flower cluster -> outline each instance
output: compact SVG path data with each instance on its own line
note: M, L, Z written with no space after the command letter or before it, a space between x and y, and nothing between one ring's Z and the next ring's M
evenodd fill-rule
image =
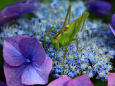
M49 57L51 57L54 63L52 73L54 76L56 78L67 75L71 77L74 77L78 75L84 74L88 74L89 77L92 77L97 74L98 76L97 75L98 80L100 78L104 80L107 80L108 74L111 69L112 71L112 66L110 62L110 59L113 59L114 54L115 56L115 50L114 52L115 47L114 46L110 46L114 41L114 39L112 35L111 36L111 31L109 30L107 25L104 24L100 21L98 21L90 22L88 19L87 22L82 33L80 31L79 34L76 36L79 40L79 49L83 49L82 50L81 52L77 52L76 49L76 43L74 42L71 43L68 47L66 58L64 61L65 64L64 65L62 64L63 58L64 48L62 47L58 50L60 51L56 51L51 43L49 38L47 38L46 43L46 52ZM34 13L36 15L35 16L32 20L33 23L32 24L28 24L24 19L20 19L17 21L15 22L18 23L11 26L7 26L3 27L3 32L0 33L0 40L2 40L6 38L7 37L9 37L17 35L27 35L33 37L35 37L41 41L42 44L44 41L43 37L45 32L46 34L50 27L55 26L58 31L61 28L64 21L68 6L69 2L69 1L66 0L66 3L65 1L53 0L54 1L45 4L41 3L42 4L35 4L38 6L38 10ZM86 9L83 3L84 2L78 1L70 3L72 4L72 9L71 20L69 21L72 21L80 16ZM52 38L55 34L53 30L49 33L52 36ZM1 45L3 41L0 41Z

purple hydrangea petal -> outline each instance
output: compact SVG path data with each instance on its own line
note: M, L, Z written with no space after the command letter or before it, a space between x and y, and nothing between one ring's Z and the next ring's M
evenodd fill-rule
M70 80L66 86L94 86L89 77L87 77L89 76L85 74L83 75L82 75L77 78L73 79L71 81Z
M110 28L114 35L115 37L115 30L110 23L109 25L108 23L109 28Z
M100 0L102 1L96 0L90 0L86 2L86 6L89 10L90 11L97 13L103 14L107 14L109 10L113 9L112 8L112 5L108 2L104 1ZM105 10L105 8L106 8L106 9Z
M112 23L115 27L115 14L113 14L112 17Z
M42 64L41 65L37 65L36 63L35 68L39 74L40 75L41 75L45 82L44 84L46 84L48 82L48 78L53 65L53 63L52 59L47 56L46 57L46 58Z
M53 81L49 84L47 85L50 86L66 86L67 83L72 80L70 77L66 76L62 77L61 77Z
M49 74L52 68L52 60L48 57L46 57L45 61L39 66L32 64L34 65L31 65L25 69L23 74L22 77L22 83L27 85L40 84L46 84L48 81Z
M1 26L5 25L6 21L7 21L9 20L5 19L5 15L4 17L0 12L0 26Z
M22 83L24 84L33 85L31 84L36 84L41 83L39 84L44 83L44 81L41 77L37 72L33 66L31 65L25 69L22 76Z
M4 42L3 51L3 55L5 62L9 64L11 66L18 66L24 63L25 59L25 58L21 53L19 50L19 48L18 44L21 39L26 38L28 37L25 36L13 36L15 37L6 38Z
M18 3L8 6L1 11L3 12L1 12L3 16L7 16L16 14L20 15L18 14L30 13L36 10L37 8L34 4L26 3Z
M39 65L40 64L44 62L42 61L44 61L46 56L45 53L45 52L42 46L38 41L36 38L24 38L26 39L22 39L19 43L20 50L23 55L27 58L31 60L33 62Z
M41 2L41 0L26 0L26 3L32 3L37 2Z
M7 85L10 86L24 86L21 82L21 76L23 71L25 67L25 65L18 67L12 67L8 65L5 63L4 66L4 72L6 79Z
M14 14L9 14L8 16L2 15L0 15L0 26L5 26L3 25L7 24L8 21L14 19L18 18L19 17L17 13L12 13Z
M109 14L108 11L100 9L98 10L97 10L94 12L101 14Z
M27 13L31 13L37 9L37 8L34 4L28 3L16 2L18 3L15 3L11 5L10 5L3 9L0 13L0 26L2 26L6 24L9 20L18 18L20 14L21 15Z
M108 86L115 86L115 73L109 73L108 78Z
M7 86L5 83L1 82L0 81L0 86Z

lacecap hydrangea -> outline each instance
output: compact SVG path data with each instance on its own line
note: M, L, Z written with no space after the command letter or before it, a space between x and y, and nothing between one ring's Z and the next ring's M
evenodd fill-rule
M60 47L59 51L55 50L51 42L50 38L47 37L46 46L46 52L49 57L51 57L54 63L52 73L55 78L56 78L67 75L71 77L74 77L78 75L84 74L88 74L90 78L91 77L94 77L92 76L97 75L96 78L98 79L107 80L108 75L109 71L113 69L112 65L110 61L110 60L114 58L115 52L114 50L115 48L113 44L114 44L115 40L112 33L106 24L103 24L101 20L95 21L91 21L87 19L87 21L84 27L84 28L83 32L79 32L76 37L79 39L79 49L83 49L82 50L81 52L77 52L76 49L76 43L74 42L71 43L68 47L67 55L63 66L62 63L63 59L64 47ZM53 26L55 26L57 30L60 30L64 21L67 11L68 6L70 2L67 0L66 1L64 0L63 1L59 0L52 0L51 2L47 3L35 3L35 5L38 6L37 10L33 13L35 14L34 18L30 21L32 21L32 24L31 24L27 22L22 18L17 20L16 22L17 23L10 26L8 26L8 25L2 28L3 30L4 31L0 33L0 40L2 40L6 38L7 37L9 37L17 35L25 35L33 37L36 37L41 43L45 42L43 38L45 33L47 33L47 30L51 28ZM86 9L83 2L81 1L75 1L71 2L72 6L71 19L70 21L72 21L77 18L84 12L86 11ZM55 34L53 30L49 33L52 37L56 35ZM3 42L4 41L0 41L1 45Z

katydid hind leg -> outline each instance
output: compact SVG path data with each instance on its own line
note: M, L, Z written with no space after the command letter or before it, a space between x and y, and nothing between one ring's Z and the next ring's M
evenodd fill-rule
M70 7L69 10L70 8L69 13L68 24L70 23L71 11L71 3L69 7Z
M53 28L55 32L57 35L58 32L56 28L54 27L56 26L53 26L48 30L50 33Z
M76 41L76 42L77 52L78 50L78 46L79 42L78 38L72 38L74 39L70 42L75 41Z
M67 21L69 25L70 20L71 10L71 4L69 4L69 5L65 19L63 26L63 27L66 26Z
M77 47L76 51L81 52L82 50L81 48L79 51L78 47L79 48L78 44L79 46L79 39L77 38L72 38L74 39L70 42L75 41L76 41L76 47Z
M83 28L85 24L85 22L89 14L88 12L84 12L82 15L82 24L81 33L83 30Z

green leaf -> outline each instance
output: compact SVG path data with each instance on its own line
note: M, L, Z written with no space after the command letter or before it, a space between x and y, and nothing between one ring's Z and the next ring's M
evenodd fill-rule
M29 19L32 19L34 16L34 14L30 13L28 14L24 14L25 17Z

